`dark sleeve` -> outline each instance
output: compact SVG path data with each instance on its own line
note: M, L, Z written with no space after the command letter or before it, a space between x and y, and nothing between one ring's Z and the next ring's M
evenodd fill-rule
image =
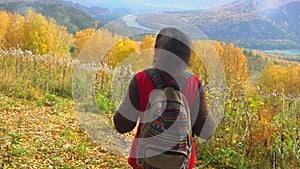
M208 139L211 137L216 127L216 124L212 114L211 113L208 108L205 92L204 86L203 86L201 81L199 81L198 90L199 90L197 96L200 98L196 98L193 106L197 106L194 109L198 110L196 117L194 124L192 128L193 134L207 140Z
M115 128L118 132L122 134L133 130L135 127L139 117L140 113L139 108L140 110L139 96L137 82L135 76L131 81L128 90L124 99L117 111L114 115L114 122Z

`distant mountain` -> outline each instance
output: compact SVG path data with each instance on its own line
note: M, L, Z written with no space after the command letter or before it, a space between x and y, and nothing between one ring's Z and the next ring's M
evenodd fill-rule
M84 6L78 3L76 3L66 0L68 1L62 1L63 4L74 8L86 13L91 16L98 21L102 23L106 23L124 16L133 12L131 9L125 8L116 8L112 10L109 10L109 9L97 6L93 6L89 7Z
M25 1L19 0L0 0L0 10L8 11L12 13L17 12L24 15L27 11L28 8L31 8L47 17L55 19L58 24L66 26L70 33L75 33L75 32L86 28L95 27L96 19L89 14L82 11L85 10L91 12L98 12L100 11L94 8L88 9L82 6L81 5L82 10L79 10L80 6L78 5L76 9L71 3L66 3L60 0L29 0ZM101 22L98 26L102 26Z
M75 3L71 1L62 1L61 3L65 5L66 6L72 7L79 10L84 12L92 16L93 17L95 17L99 15L107 15L112 13L111 11L106 8L98 7L99 6L86 7L78 3Z
M198 27L211 39L226 41L230 41L236 45L247 48L264 49L283 49L300 48L300 28L299 30L300 22L300 0L278 0L274 1L254 0L244 0L242 1L237 1L218 8L196 11L174 13L178 16L190 21Z
M109 10L109 12L100 14L101 13L94 13L93 17L99 21L102 22L106 23L122 17L128 14L132 13L132 10L125 8L116 8L118 9ZM90 7L93 8L99 8L97 7Z
M300 0L276 0L272 1L258 0L240 0L222 6L217 8L212 8L199 10L176 12L169 12L192 23L201 29L210 39L231 42L240 47L252 49L300 49ZM101 7L86 7L77 3L67 0L29 0L25 1L21 0L0 0L0 9L12 12L16 11L24 14L29 6L30 7L48 17L54 18L58 24L67 26L69 32L73 33L79 30L90 27L95 27L95 21L100 22L99 27L106 23L119 18L128 14L135 13L134 9L122 8L109 9ZM151 27L155 26L156 17L149 18L142 16L137 18L136 22L142 26ZM168 19L166 23L170 22Z
M264 15L268 17L270 19L275 22L274 24L278 26L281 29L287 32L299 43L300 41L300 2L299 0L294 2L288 3L285 5L272 10L271 9L267 10L264 11Z
M234 43L237 46L252 49L300 49L300 0L276 0L272 1L258 0L239 0L219 7L200 10L173 12L166 12L184 19L199 27L210 39ZM122 9L111 10L111 13L96 15L92 15L98 20L104 22L108 22L134 12L133 10L120 8ZM135 21L142 26L145 26L150 28L154 28L160 26L155 24L157 19L154 13L152 17L146 17L140 14ZM170 21L166 20L166 24Z

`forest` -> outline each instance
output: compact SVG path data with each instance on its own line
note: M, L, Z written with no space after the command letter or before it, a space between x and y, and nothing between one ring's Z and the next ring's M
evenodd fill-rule
M73 34L69 33L65 26L58 25L54 19L48 18L32 10L28 10L25 15L0 11L0 148L0 168L128 168L126 156L121 156L106 149L105 143L98 143L93 136L78 117L78 111L84 111L102 115L110 126L112 117L119 104L114 97L121 95L126 86L122 85L133 73L142 69L139 65L151 66L155 35L146 35L142 41L135 41L127 37L122 37L107 30L92 28L83 29ZM219 41L193 40L194 50L191 60L190 71L201 77L206 88L212 89L213 82L209 79L210 74L202 61L209 60L211 55L216 55L221 62L226 80L226 99L224 103L224 113L212 138L204 143L196 142L197 168L300 168L300 63L288 61L236 47L232 44ZM95 69L87 71L94 86L94 90L91 94L78 91L74 93L80 83L74 84L74 75L78 74L78 69L82 66L96 64ZM79 96L91 101L90 105L79 105L73 98ZM208 101L213 102L217 97L207 90ZM132 132L123 136L132 138ZM111 92L121 85L118 91ZM83 55L93 56L86 59ZM108 49L106 53L101 53L104 49ZM120 74L119 78L114 78L116 74ZM129 57L131 64L126 64Z

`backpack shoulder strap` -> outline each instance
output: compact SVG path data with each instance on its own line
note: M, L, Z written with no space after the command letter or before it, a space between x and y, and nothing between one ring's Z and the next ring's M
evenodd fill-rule
M188 83L190 78L194 75L193 74L189 72L184 72L184 75L178 78L176 78L176 80L170 75L166 73L167 77L167 79L164 79L161 75L160 76L159 70L153 68L151 69L147 69L143 71L148 75L148 76L151 80L154 85L155 88L160 89L168 86L171 87L172 87L180 91L183 91ZM166 82L165 80L166 80L168 81ZM169 83L170 82L172 83Z
M159 70L152 68L154 69L147 69L143 71L149 76L149 77L154 85L155 88L157 89L161 89L168 86L171 86L176 89L179 90L179 88L176 82L171 84L171 85L166 82L164 78L160 75ZM172 81L173 83L174 81L170 75L168 75ZM167 80L169 80L168 78Z
M190 78L194 75L192 73L188 72L184 72L184 75L177 79L179 86L182 92L183 90L184 92L184 88L185 90L187 83L188 85Z
M152 82L155 88L162 88L167 85L166 84L165 82L159 74L156 69L147 69L143 71L148 75Z

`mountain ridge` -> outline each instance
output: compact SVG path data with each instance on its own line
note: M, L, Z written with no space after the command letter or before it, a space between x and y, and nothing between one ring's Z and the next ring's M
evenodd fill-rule
M259 0L252 1L248 0L236 1L216 9L207 9L196 12L176 13L176 15L189 21L198 27L211 39L231 42L238 46L246 48L267 49L285 49L300 48L300 12L296 9L300 9L300 0L292 0L278 1L277 5L269 6L268 4L264 6L261 4L266 2L265 1Z
M31 0L27 1L21 0L0 0L0 9L9 12L14 13L16 12L25 15L28 8L32 8L37 12L49 18L54 18L59 25L63 25L67 27L68 32L73 33L73 34L83 29L93 27L99 27L104 24L100 23L94 18L89 14L79 9L75 8L61 0ZM99 25L95 25L97 21Z
M207 35L209 39L230 42L240 47L251 49L261 49L265 50L280 49L300 49L300 10L300 0L277 0L273 1L253 0L243 0L241 1L235 1L219 7L199 10L174 12L166 12L188 21L196 26ZM6 4L14 4L22 11L26 6L37 7L36 11L41 13L46 16L56 19L59 24L66 25L72 33L90 27L95 27L95 21L100 22L99 28L104 24L133 12L134 10L125 8L112 10L98 6L87 7L71 1L59 0L31 0L24 2L24 0L0 0L0 10ZM45 5L51 5L56 9L51 11ZM75 22L68 25L66 20L70 20ZM71 18L67 15L79 13ZM40 5L27 5L30 4L44 4L44 6ZM137 21L142 27L144 23ZM151 24L151 20L147 20L147 24ZM69 11L64 14L63 10ZM12 6L10 12L14 11ZM80 20L75 18L79 16Z

